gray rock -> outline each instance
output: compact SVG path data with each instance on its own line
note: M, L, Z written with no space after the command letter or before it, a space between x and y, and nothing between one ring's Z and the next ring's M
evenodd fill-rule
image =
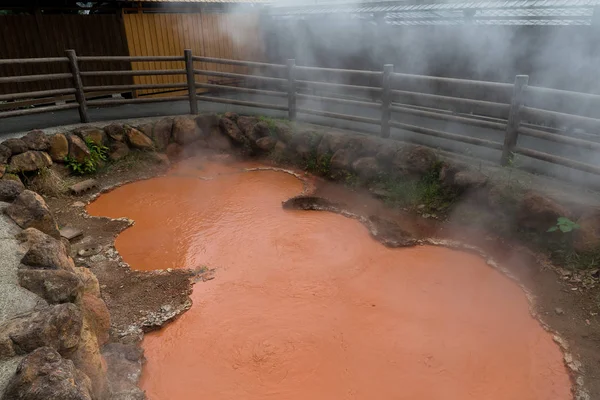
M103 347L102 354L106 361L108 369L108 378L113 398L120 399L144 399L144 393L138 388L138 383L141 376L143 357L143 351L137 346L133 344L109 343Z
M50 143L48 137L43 131L39 130L34 130L29 132L22 138L23 142L27 145L30 150L42 151L46 151L50 148Z
M22 139L14 138L10 138L1 143L3 144L2 145L6 147L10 150L12 155L23 153L29 150L29 149L27 145Z
M344 149L340 149L333 154L330 165L332 171L340 172L341 171L352 171L352 164L354 160L354 153L350 150Z
M104 127L104 131L108 136L111 139L118 142L122 142L124 140L125 136L125 129L123 125L114 123Z
M363 157L356 160L352 165L353 170L362 178L369 180L377 177L381 173L381 169L377 160L375 157Z
M69 146L68 141L65 135L60 133L54 135L49 138L49 154L53 161L61 162L65 160L69 153Z
M2 325L9 320L21 315L32 312L34 310L42 308L48 304L41 298L35 294L23 288L16 283L10 283L4 284L3 282L0 286L0 325Z
M7 146L0 144L0 164L6 164L11 156L11 150Z
M52 164L52 160L48 154L44 152L31 150L17 155L13 155L10 161L8 169L12 173L36 171L40 169L50 167Z
M237 125L241 131L243 135L249 138L251 137L253 127L260 121L255 117L241 116L237 118Z
M541 233L545 233L548 229L556 224L559 217L571 218L571 214L569 210L546 195L533 191L528 191L522 198L517 214L517 223L523 228L536 230Z
M258 140L264 137L266 137L270 135L270 128L265 122L261 121L252 126L248 135L250 139L256 142Z
M11 202L15 200L21 193L25 189L23 184L19 181L5 180L0 180L0 201L7 202Z
M30 228L22 232L19 236L20 240L25 240L29 246L29 250L25 254L21 261L26 266L35 269L61 269L67 271L73 271L74 267L74 262L68 255L66 247L61 241L34 229Z
M21 286L43 298L49 303L54 304L69 302L75 302L83 291L83 283L75 272L63 270L19 269L18 274L19 282Z
M454 185L458 188L462 190L466 190L470 189L483 187L487 183L488 179L485 175L480 172L472 170L460 171L454 175Z
M132 146L130 147L136 148L142 150L151 150L154 148L154 144L152 140L147 136L139 130L134 128L129 128L126 132L127 142Z
M275 125L275 134L279 140L283 141L285 143L289 143L292 139L293 135L293 131L292 128L288 125L284 123L280 122L276 122Z
M175 142L181 145L185 145L193 142L203 137L203 133L196 123L194 119L187 117L178 117L174 119L173 128L172 134Z
M162 151L166 150L167 147L171 140L172 135L173 123L173 118L163 118L156 123L153 130L152 135L155 145L158 150Z
M71 303L65 303L51 306L8 320L0 329L0 355L5 357L11 353L15 355L21 355L29 353L40 347L50 347L63 355L72 353L79 343L81 331L83 324L83 315L77 306Z
M273 149L277 143L277 139L273 137L269 136L268 136L260 138L256 142L256 146L262 150L265 151L269 151Z
M235 142L239 144L243 144L247 142L247 138L243 134L235 122L227 118L221 118L219 123L221 130Z
M196 117L196 123L203 133L205 134L219 127L219 117L215 114L203 114Z
M110 149L109 157L112 161L116 161L121 159L128 155L130 150L128 146L123 142L115 142L111 144Z
M105 145L106 141L106 133L102 129L95 127L85 127L77 130L76 133L77 135L82 138L84 142L90 141L99 146Z
M431 170L437 159L435 152L432 150L422 146L407 146L400 149L395 155L392 163L394 167L402 173L410 175L422 176Z
M35 228L43 232L56 238L60 238L60 234L55 220L43 198L36 193L25 189L14 201L10 206L5 209L5 213L23 229L30 228Z
M0 396L3 394L9 382L14 376L21 361L23 360L24 356L16 356L2 361L0 361ZM4 399L6 397L0 397Z
M83 373L76 369L72 361L63 359L57 352L48 347L42 347L27 355L20 363L14 376L8 384L3 399L26 400L92 400L92 387L90 379Z
M73 134L69 134L67 138L69 143L69 157L79 163L83 163L89 158L91 154L89 149L86 144L79 136Z

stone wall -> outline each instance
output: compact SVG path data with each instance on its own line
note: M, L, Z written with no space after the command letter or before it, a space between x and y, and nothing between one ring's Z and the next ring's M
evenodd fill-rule
M600 209L582 208L575 204L565 204L537 191L529 190L507 207L505 203L506 188L471 166L463 163L440 159L434 150L388 139L323 129L227 113L221 116L212 115L168 117L138 126L112 124L102 128L87 126L49 136L38 130L30 132L20 139L9 139L0 144L0 202L9 202L3 212L16 226L9 242L20 249L19 257L15 262L14 279L27 294L13 295L29 305L23 313L0 313L0 375L10 373L3 399L105 399L110 397L106 364L99 350L108 340L110 317L101 296L97 279L88 269L76 266L69 255L69 242L61 238L55 221L43 198L25 187L20 181L43 169L59 167L68 158L83 163L90 158L89 142L109 148L107 163L118 161L133 151L144 151L154 155L159 162L177 161L206 150L236 154L241 157L260 157L269 162L307 169L328 179L344 181L370 189L374 195L381 195L377 186L381 179L404 180L434 179L444 191L461 200L471 199L489 209L494 217L507 220L509 224L544 235L560 216L579 221L580 228L574 237L575 248L583 252L600 250ZM110 354L120 355L119 344L111 344L116 350Z
M3 274L12 273L16 282L30 293L26 300L31 306L13 303L24 299L11 296L11 312L6 313L0 325L0 363L4 370L3 399L109 399L106 372L106 364L100 353L100 347L107 341L110 322L108 310L101 297L97 279L87 268L77 267L69 254L69 242L61 238L57 225L43 198L35 192L25 189L21 183L13 180L0 180L0 195L2 202L12 202L4 207L4 215L15 223L11 230L17 245L7 250L3 257L15 257L15 262L3 265Z

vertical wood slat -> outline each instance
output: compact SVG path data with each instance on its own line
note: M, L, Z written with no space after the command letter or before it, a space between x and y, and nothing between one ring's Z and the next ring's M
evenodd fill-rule
M518 134L518 130L520 123L520 111L523 104L524 96L524 92L527 85L529 77L526 75L516 75L515 80L509 114L507 124L504 143L501 158L501 165L505 166L509 164L512 159L513 150L517 144Z
M9 39L0 41L0 58L29 58L62 57L66 49L74 49L79 55L92 56L128 56L126 36L120 33L124 29L119 15L78 15L40 14L36 15L0 15L0 37ZM70 64L64 63L0 65L0 76L11 76L37 74L68 73ZM0 94L69 88L73 85L68 79L51 81L38 81L4 84L0 85ZM131 77L108 76L85 77L83 84L96 86L107 85L132 84ZM115 69L115 64L88 62L79 64L81 71ZM129 63L121 63L118 69L129 69Z
M194 13L174 14L127 14L123 16L130 56L151 56L174 55L182 56L185 49L191 49L193 54L211 57L234 59L244 59L263 60L262 54L245 54L245 52L254 52L253 38L247 37L248 44L241 45L239 36L233 37L239 29L226 14L202 13ZM186 76L137 76L133 78L136 84L165 83L186 83ZM132 68L136 70L159 69L182 69L181 62L174 62L166 63L156 62L154 63L132 63ZM206 69L225 72L246 72L237 67L220 64L202 62L197 64L196 68ZM253 24L258 20L250 15L242 15L237 17L252 29L257 29ZM137 91L141 95L161 95L159 89ZM196 80L200 82L207 82L209 77L197 75ZM210 80L222 80L219 78L210 78Z
M87 110L86 98L85 98L83 90L83 86L77 59L76 52L73 50L67 50L66 53L69 59L69 63L70 67L73 77L73 85L76 91L76 99L79 105L79 111L80 119L81 123L88 123L89 121Z
M390 128L389 123L391 115L390 104L391 106L391 78L394 70L394 66L390 64L384 65L382 80L382 94L381 98L382 102L381 115L381 137L385 138L389 138L390 134Z

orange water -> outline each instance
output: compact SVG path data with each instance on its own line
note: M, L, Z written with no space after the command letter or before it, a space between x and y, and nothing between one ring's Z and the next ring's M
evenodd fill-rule
M290 175L275 171L239 172L239 167L208 164L201 171L193 164L174 170L172 175L127 185L107 194L88 207L89 214L133 218L137 223L118 237L116 247L131 266L140 270L206 267L216 269L214 280L196 284L192 296L194 307L161 331L146 335L143 345L147 359L141 383L150 400L248 400L271 399L294 400L564 400L571 399L570 384L560 351L551 338L529 314L527 301L521 289L478 257L453 250L428 246L391 250L372 240L359 222L326 212L284 211L280 202L302 191L301 181Z

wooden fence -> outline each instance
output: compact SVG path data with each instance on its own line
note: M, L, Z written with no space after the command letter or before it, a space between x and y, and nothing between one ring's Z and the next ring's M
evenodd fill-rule
M286 111L290 120L295 120L298 115L313 115L379 126L381 137L390 137L391 127L425 135L501 151L500 164L507 165L515 154L521 155L590 173L600 175L599 166L519 146L518 136L527 136L588 150L600 151L600 135L579 131L567 135L541 127L545 125L560 123L571 123L592 132L600 132L600 120L587 117L534 107L536 103L549 96L560 97L562 101L571 105L600 104L600 96L538 87L528 85L528 76L517 76L513 84L436 77L395 73L392 65L385 65L382 71L347 70L297 66L294 60L288 60L286 65L198 56L194 56L191 49L187 49L182 56L129 56L125 57L77 56L74 50L67 51L67 57L0 60L0 65L15 64L68 63L71 73L0 77L0 84L70 78L71 88L1 95L0 101L68 93L76 94L77 103L5 112L0 112L0 118L67 109L77 108L82 122L89 122L87 108L117 105L182 100L188 101L191 114L198 114L198 101L202 101ZM417 126L402 122L396 118L403 115L412 115L497 130L503 139L496 141ZM119 76L181 76L183 81L176 83L147 83L112 86L85 86L85 79L102 75ZM99 100L86 100L86 93L102 90L116 91L170 89L185 90L184 95L177 94L163 97ZM370 118L296 106L299 99L379 110L380 118ZM92 62L114 63L122 62L169 63L170 69L95 71L81 72L79 65ZM418 87L420 83L427 87L439 84L454 87L454 93L494 92L496 101L487 101L463 97L452 97L401 89ZM277 104L218 97L209 92L224 90L278 98ZM371 85L348 85L332 77L363 76ZM209 77L233 80L242 84L208 83ZM240 67L253 73L231 72ZM352 100L348 94L356 94Z
M258 15L249 13L239 14L194 13L174 14L123 14L125 29L129 51L129 55L138 57L143 56L174 56L181 55L185 49L190 49L196 54L202 54L209 57L229 59L261 60L263 52L260 45ZM133 78L135 84L185 83L185 76L167 76L137 75ZM174 69L178 67L176 62L163 61L157 62L145 61L132 64L132 69L139 70ZM224 72L246 72L245 67L220 64L209 64L201 67ZM164 92L161 88L139 90L134 95L145 95ZM224 81L221 79L211 79L207 78L202 81L208 83Z
M99 56L120 55L124 56L128 55L122 21L120 15L77 15L43 14L41 15L0 15L0 55L4 58L13 59L55 57L64 53L64 49L75 49L78 53ZM5 63L0 65L0 77L15 76L29 74L53 74L70 72L67 62L55 62L53 63ZM54 79L45 81L35 80L0 85L0 94L69 88L69 80ZM90 84L99 85L118 85L131 83L131 78L126 76L99 76ZM111 69L128 70L132 68L129 63L112 64ZM88 63L84 68L96 70L103 68L101 64Z

